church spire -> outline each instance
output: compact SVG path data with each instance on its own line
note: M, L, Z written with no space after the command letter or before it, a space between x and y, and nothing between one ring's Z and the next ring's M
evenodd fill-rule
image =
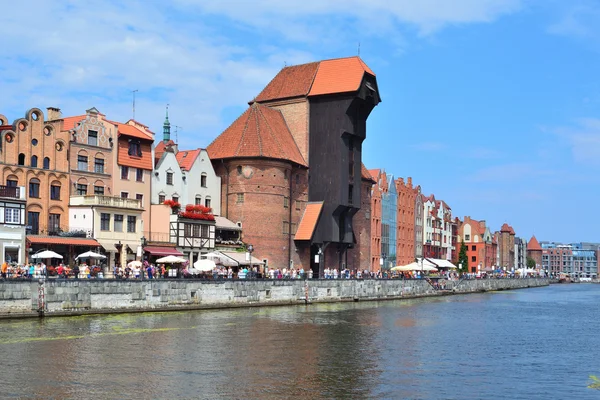
M163 125L163 142L166 144L170 139L170 123L168 117L168 107L169 105L167 103L166 110L166 117L165 121Z

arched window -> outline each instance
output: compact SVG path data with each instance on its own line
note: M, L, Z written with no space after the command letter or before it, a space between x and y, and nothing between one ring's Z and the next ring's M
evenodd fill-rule
M38 159L38 157L34 155L31 158L31 167L37 167Z
M45 157L43 161L43 169L50 169L50 159L47 157Z
M32 178L29 183L29 197L36 198L40 198L40 182L37 178Z
M24 153L20 153L18 157L18 165L24 165L25 161L25 155Z
M202 205L202 197L200 195L196 195L195 198L195 205Z

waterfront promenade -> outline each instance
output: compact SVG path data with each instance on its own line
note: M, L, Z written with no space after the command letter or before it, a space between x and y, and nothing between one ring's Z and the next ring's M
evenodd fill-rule
M77 315L105 313L158 311L290 305L353 301L374 301L421 297L428 297L547 286L550 279L538 277L515 279L479 279L452 281L445 281L441 287L425 279L357 279L343 280L323 279L301 280L220 280L214 281L181 279L139 280L17 280L0 282L0 318Z

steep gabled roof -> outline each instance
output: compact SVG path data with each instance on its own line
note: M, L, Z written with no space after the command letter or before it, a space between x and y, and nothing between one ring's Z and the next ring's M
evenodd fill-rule
M284 99L304 96L308 94L316 74L319 65L318 61L306 64L288 67L284 67L256 98L255 101L259 102L277 99Z
M74 129L77 125L80 122L86 119L87 116L85 114L83 115L75 116L62 118L63 121L62 128L63 131L68 131Z
M542 248L539 243L535 236L532 236L532 237L528 243L527 247L527 251L541 251L542 249Z
M368 171L372 178L376 181L378 180L380 172L380 169L372 169Z
M339 93L353 92L359 89L362 80L365 73L375 76L375 75L358 56L353 57L330 60L321 61L316 75L310 91L307 95L312 96Z
M239 118L213 141L207 148L210 160L246 157L260 157L290 161L302 166L308 166L298 148L280 111L262 105L258 103L253 103Z
M194 149L196 150L182 151L177 151L176 158L178 163L181 168L189 172L193 164L200 153L202 149Z
M159 143L155 146L154 150L155 166L156 167L158 163L165 151L168 146L172 146L176 144L171 140L170 140L166 143L163 141L159 141Z
M307 203L304 213L298 227L297 231L295 235L294 240L301 241L309 241L313 238L314 232L319 220L323 206L323 201L319 202L311 202Z
M150 135L139 128L135 126L128 124L124 124L117 122L113 122L116 126L117 124L119 136L124 135L140 139L153 141L154 139Z
M262 102L277 100L282 100L297 97L325 95L329 94L353 92L359 89L361 83L365 73L375 76L372 70L357 56L326 60L299 65L286 67L282 69L253 101Z
M375 178L373 178L371 173L370 172L362 162L361 164L361 179L363 180L372 182L373 184L377 182L376 181Z
M506 223L504 223L501 228L500 232L513 233L514 235L514 231L512 227Z

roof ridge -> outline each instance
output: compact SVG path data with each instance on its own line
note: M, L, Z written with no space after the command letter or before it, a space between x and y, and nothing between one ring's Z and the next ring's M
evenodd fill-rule
M250 117L249 119L249 114L248 117L245 122L241 137L235 152L234 153L235 157L239 155L240 149L244 141L245 134L247 130ZM246 112L251 113L251 111L250 109L248 110L242 114L242 116L246 114Z
M262 141L260 129L260 125L259 118L262 114L262 112L257 105L255 108L254 116L256 124L257 142L259 149L259 153L261 156L265 156L263 153L262 145Z

